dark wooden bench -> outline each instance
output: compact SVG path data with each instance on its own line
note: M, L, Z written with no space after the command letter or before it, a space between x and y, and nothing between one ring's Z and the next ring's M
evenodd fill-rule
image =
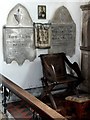
M4 104L6 104L6 88L7 88L17 96L22 99L26 102L30 104L31 108L37 112L42 117L47 119L45 120L65 120L67 119L53 109L48 106L44 103L31 94L26 91L19 86L14 83L10 80L4 76L0 74L0 79L2 82L2 84L4 88ZM4 112L6 112L6 108L4 105Z

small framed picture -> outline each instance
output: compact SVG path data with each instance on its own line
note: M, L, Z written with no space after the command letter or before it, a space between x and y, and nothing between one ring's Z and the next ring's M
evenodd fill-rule
M35 23L34 25L35 31L35 47L41 49L50 48L50 24L46 23L46 24L39 23Z
M38 5L38 19L46 19L46 6L44 5Z

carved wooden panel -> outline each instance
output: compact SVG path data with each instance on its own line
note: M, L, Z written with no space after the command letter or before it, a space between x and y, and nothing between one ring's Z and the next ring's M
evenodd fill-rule
M85 79L85 80L82 84L81 86L84 91L85 89L85 91L90 93L90 3L89 3L85 5L80 6L82 7L81 8L83 12L82 16L83 14L82 23L82 40L80 48L81 50L81 66L82 74Z

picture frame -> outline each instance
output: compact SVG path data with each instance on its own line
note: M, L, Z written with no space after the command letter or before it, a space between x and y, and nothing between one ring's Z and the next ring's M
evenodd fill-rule
M38 19L46 19L46 6L44 5L38 5Z
M50 24L49 24L35 23L34 26L35 30L34 28L35 32L33 33L35 33L34 37L35 35L35 47L39 49L46 49L50 48L50 37L51 39L50 35L51 37L50 32L51 34L50 29L51 31L50 27L51 29Z

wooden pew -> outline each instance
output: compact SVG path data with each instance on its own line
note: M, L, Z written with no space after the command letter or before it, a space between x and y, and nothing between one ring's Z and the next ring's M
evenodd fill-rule
M10 80L4 76L0 74L0 80L1 80L5 90L7 89L5 88L7 88L17 96L25 101L30 104L31 108L37 112L42 117L47 119L45 120L65 120L67 119L53 109L48 106L34 96L28 92L23 89L19 86L14 83ZM5 103L6 99L6 97L4 101ZM5 93L4 96L5 98Z

